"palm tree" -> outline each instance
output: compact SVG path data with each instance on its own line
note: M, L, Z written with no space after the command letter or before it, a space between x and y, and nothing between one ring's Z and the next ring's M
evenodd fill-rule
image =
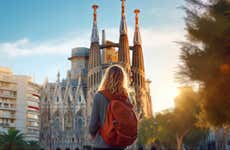
M0 150L24 150L26 143L24 140L24 136L19 130L15 129L10 129L6 132L4 132L0 134Z

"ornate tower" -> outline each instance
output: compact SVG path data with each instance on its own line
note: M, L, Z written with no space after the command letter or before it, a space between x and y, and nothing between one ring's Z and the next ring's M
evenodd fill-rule
M149 103L148 93L146 89L145 71L144 66L144 62L142 48L142 44L139 26L139 16L140 11L139 9L135 9L134 11L135 15L135 29L133 43L134 44L133 49L133 53L132 60L133 58L131 70L132 72L132 85L135 89L137 104L138 112L145 116L146 117L152 115L152 112L151 107L149 109L149 105L151 106L151 98Z
M93 98L100 82L101 80L102 73L101 64L100 45L99 44L99 35L97 25L97 11L98 5L93 5L92 7L94 11L93 16L93 26L92 31L90 48L89 53L89 62L88 66L87 85L87 113L86 111L87 117L87 121L89 121L91 110L93 102Z
M122 12L121 17L120 30L119 45L118 60L120 64L124 67L128 74L130 74L130 56L129 49L130 51L129 47L127 31L127 27L125 13L125 0L121 0L122 2Z
M100 82L101 78L101 58L100 54L99 37L97 25L97 13L96 11L98 7L98 5L93 5L92 7L94 11L93 18L93 26L91 38L91 42L89 56L88 74L88 90L92 91L96 90L97 87Z

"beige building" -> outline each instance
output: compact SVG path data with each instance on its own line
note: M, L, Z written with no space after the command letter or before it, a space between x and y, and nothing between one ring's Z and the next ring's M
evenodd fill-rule
M11 70L10 70L6 68L0 68L0 131L5 131L6 129L16 127L16 101L17 89L17 85L15 80L12 74Z
M6 68L0 67L0 131L5 131L10 128L15 128L19 130L25 134L26 140L39 140L39 123L40 125L39 117L40 119L39 112L39 98L40 86L32 82L32 78L28 76L18 75L14 75L10 69Z

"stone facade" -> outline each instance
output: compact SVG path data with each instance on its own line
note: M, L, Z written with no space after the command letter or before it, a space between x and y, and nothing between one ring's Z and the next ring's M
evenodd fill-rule
M60 73L57 74L57 81L54 83L50 83L46 81L43 87L41 94L41 131L40 139L44 149L70 149L74 149L81 148L85 139L86 117L86 93L87 77L88 53L89 49L81 47L82 48L76 48L72 50L72 55L69 59L71 62L71 69L67 73L67 78L61 81L60 80Z

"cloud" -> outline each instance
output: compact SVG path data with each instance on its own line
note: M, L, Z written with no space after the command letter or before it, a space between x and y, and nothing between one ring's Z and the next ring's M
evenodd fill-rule
M66 37L62 39L57 39L43 42L39 42L31 41L31 40L27 38L23 38L13 42L10 42L0 43L0 53L11 57L33 56L38 55L43 55L52 54L59 55L69 53L69 50L74 47L79 46L89 46L90 41L89 31L85 31L85 33L81 34L81 38L79 38L80 36L76 34L69 36ZM144 47L150 51L152 49L161 47L170 44L174 41L181 38L181 33L177 31L171 30L163 30L165 29L157 30L149 28L145 28L147 29L143 29L142 36L143 42ZM119 34L119 30L115 28L111 28L107 30L106 31L107 37L115 42L119 40L118 38ZM129 41L130 45L132 44L133 34L133 28L129 28Z
M86 37L80 38L79 38L75 36L70 36L72 37L68 37L61 39L54 40L43 42L34 42L27 38L23 38L13 42L0 43L0 51L1 55L6 55L10 57L21 57L32 56L52 54L56 55L60 55L68 53L70 49L75 47L77 45L81 46L85 46L89 45L89 42Z

